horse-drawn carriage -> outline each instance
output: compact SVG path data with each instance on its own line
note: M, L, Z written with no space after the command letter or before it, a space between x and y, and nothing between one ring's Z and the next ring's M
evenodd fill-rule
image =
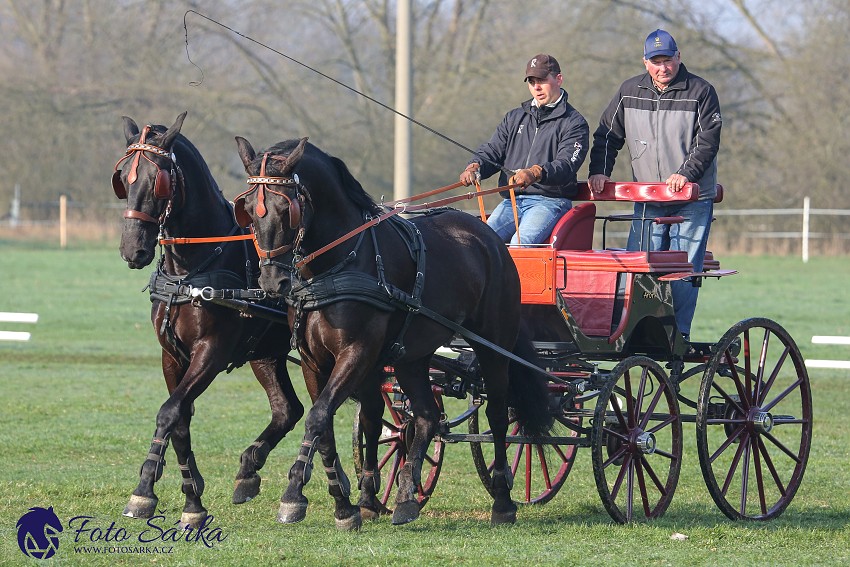
M618 523L662 516L672 500L682 463L684 422L694 422L700 466L710 494L722 512L732 519L770 519L784 512L802 481L811 442L812 408L809 381L799 348L780 324L759 317L734 324L717 342L687 342L676 327L670 285L674 281L700 282L732 273L707 256L704 272L696 274L682 251L624 251L605 247L607 224L626 218L597 215L594 201L664 201L696 199L698 187L672 194L664 184L608 184L603 194L592 194L583 183L576 205L558 222L548 245L506 248L484 224L465 212L377 206L340 162L301 140L288 141L257 154L245 139L236 138L251 188L235 200L236 217L253 232L228 237L253 240L261 268L259 293L248 275L243 289L192 283L205 268L179 267L172 283L191 299L192 309L235 310L248 319L271 319L276 329L286 314L313 402L299 456L289 473L290 484L281 500L280 522L302 520L308 503L301 490L310 478L315 451L321 454L340 528L357 528L361 514L380 515L395 492L394 524L412 521L436 488L447 443L469 442L478 474L494 499L492 523L513 522L516 512L510 488L521 488L521 502L540 503L550 500L564 484L581 446L590 448L596 486L607 511ZM162 172L186 167L180 160L201 156L173 157L182 119L169 130L162 128L140 143L128 132L128 156L145 155L132 181L119 169L116 194L130 195L125 236L141 221L158 225L167 248L209 242L215 236L179 222L179 209L201 206L186 172L169 175L172 191L162 191ZM354 429L354 459L361 495L359 510L349 502L350 485L336 453L331 417L343 400L355 394L360 402ZM143 516L154 502L153 483L160 476L167 435L159 418L154 440L130 515ZM198 513L203 485L192 456L178 453L189 512ZM251 464L251 499L259 490L257 471L284 431L278 427L272 441L259 439L243 456L242 480L246 461ZM456 416L445 415L446 398L467 400L467 407ZM187 408L203 388L165 406ZM603 246L592 248L596 221L603 222ZM259 301L285 297L289 310ZM290 341L280 345L275 364L290 350ZM281 390L269 393L273 409ZM669 217L646 222L677 222ZM193 368L190 352L184 370Z

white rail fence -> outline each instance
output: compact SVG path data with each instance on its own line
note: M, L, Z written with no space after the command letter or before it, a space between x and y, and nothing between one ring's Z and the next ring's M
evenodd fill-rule
M30 323L35 324L38 320L38 314L34 313L0 312L0 323ZM27 341L31 338L31 333L18 331L4 331L0 330L0 340L11 341Z
M808 367L815 368L844 369L850 369L850 360L833 360L809 359L805 361ZM850 347L850 336L812 336L812 344L846 345Z

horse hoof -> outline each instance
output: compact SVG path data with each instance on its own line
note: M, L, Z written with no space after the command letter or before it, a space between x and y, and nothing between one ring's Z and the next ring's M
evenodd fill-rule
M355 512L348 517L341 519L335 518L336 527L341 531L359 531L362 525L362 518L359 509L355 508Z
M303 502L281 502L277 518L278 522L286 524L296 523L301 521L306 518L306 513L308 505L307 499L304 498Z
M360 509L361 517L365 520L374 521L372 520L377 520L382 516L391 514L394 512L379 502L368 506L360 505Z
M392 520L392 525L402 525L416 520L419 516L420 509L418 503L413 500L401 503L398 503L393 513Z
M497 511L494 506L491 515L491 526L494 526L508 524L515 524L517 511L515 504L513 506L506 509Z
M183 512L179 524L180 529L192 528L196 529L202 526L208 515L207 510L203 509L199 512Z
M152 518L158 504L158 497L149 498L151 497L132 495L122 514L126 517L147 519Z
M249 501L258 496L260 492L261 478L258 474L248 478L236 480L234 492L232 500L233 504L241 504Z

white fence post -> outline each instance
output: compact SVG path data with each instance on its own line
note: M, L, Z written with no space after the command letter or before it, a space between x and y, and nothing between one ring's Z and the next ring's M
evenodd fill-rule
M807 264L809 257L809 232L810 210L810 196L805 196L803 204L803 214L802 237L802 261Z

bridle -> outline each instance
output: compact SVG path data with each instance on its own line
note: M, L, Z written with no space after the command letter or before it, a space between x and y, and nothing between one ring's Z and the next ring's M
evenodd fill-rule
M182 172L176 162L176 158L173 153L156 146L146 143L146 138L151 129L151 125L146 125L143 129L138 143L128 145L126 154L116 162L112 179L112 184L115 195L120 199L127 199L128 191L121 178L122 171L120 167L127 159L134 157L126 180L132 185L137 180L137 169L142 157L155 167L157 171L154 184L154 195L156 199L167 202L166 206L159 218L155 218L148 214L128 207L123 214L124 219L134 219L155 224L162 225L167 218L171 211L178 177L182 180ZM169 160L171 167L167 170L162 168L146 153L151 153Z
M251 188L234 198L234 206L237 223L242 227L246 227L252 224L252 220L244 208L245 196L257 191L257 204L254 209L258 217L262 218L267 214L268 210L266 206L266 192L282 197L287 201L289 208L289 229L297 231L296 236L291 243L269 250L264 249L260 246L255 233L253 239L256 250L260 258L260 266L271 264L271 259L290 252L298 247L305 231L303 210L305 202L310 198L296 173L291 177L282 177L270 176L266 174L266 164L269 157L278 160L287 160L285 156L277 156L264 153L261 164L259 176L248 176L247 181ZM284 192L272 188L281 187L294 190L295 194L294 199Z

